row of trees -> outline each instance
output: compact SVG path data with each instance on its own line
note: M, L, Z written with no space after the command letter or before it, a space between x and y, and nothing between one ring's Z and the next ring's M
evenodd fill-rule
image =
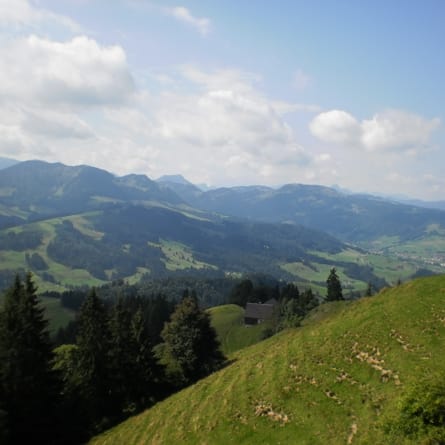
M48 323L38 302L32 277L29 273L23 281L17 276L12 287L5 294L4 303L0 311L0 442L7 444L33 443L38 444L81 443L93 434L148 406L179 388L189 384L223 366L225 358L220 351L215 331L211 328L208 314L201 310L195 297L186 293L160 333L160 343L154 348L153 337L150 333L143 307L133 300L120 299L109 309L92 289L79 311L76 341L72 344L65 344L53 349L48 332Z

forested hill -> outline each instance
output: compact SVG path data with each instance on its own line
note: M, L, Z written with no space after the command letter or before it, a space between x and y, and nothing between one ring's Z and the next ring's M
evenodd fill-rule
M122 177L117 177L104 170L87 166L80 166L72 167L57 163L48 163L41 161L25 161L0 171L0 212L0 226L15 225L13 218L22 222L39 219L53 215L71 214L104 207L114 203L142 202L146 201L167 203L175 205L179 204L183 201L172 191L162 189L153 181L143 175L130 175Z
M440 247L443 243L445 212L398 205L370 197L348 196L324 187L291 185L275 190L265 187L245 187L204 192L181 178L167 177L159 184L142 175L115 176L103 170L86 166L73 167L36 161L26 161L0 170L0 287L8 282L16 271L33 270L40 290L61 290L78 285L100 285L115 279L139 280L144 274L156 278L173 275L221 276L254 272L273 274L277 279L293 280L318 292L323 288L330 267L336 266L348 291L364 291L369 283L377 287L416 275L441 271L441 258L431 266L429 259L407 264L400 260L386 260L340 241L331 234L335 233L345 239L367 239L381 233L387 239L416 237L421 233L436 234L438 238L428 241L428 249ZM221 213L237 214L249 218L229 217ZM199 201L201 209L193 208Z
M161 185L174 191L192 206L208 211L214 211L228 215L270 222L291 222L324 231L345 241L352 242L370 241L380 237L397 237L403 241L422 236L434 226L445 231L445 211L437 209L430 209L399 203L375 196L343 193L332 188L314 185L290 184L277 189L261 186L252 186L223 188L207 191L201 191L195 187L164 181Z

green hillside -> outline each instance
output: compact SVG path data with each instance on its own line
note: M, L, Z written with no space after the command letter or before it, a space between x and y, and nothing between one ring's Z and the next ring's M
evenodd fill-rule
M244 323L244 309L234 304L226 305L213 307L208 310L211 316L211 323L217 333L221 348L225 355L229 355L241 349L256 343L264 339L270 327L268 323L265 323L253 326L246 326Z
M220 277L254 273L265 273L323 294L327 275L331 267L336 266L347 295L352 292L364 292L370 282L378 288L417 276L443 272L445 261L445 212L397 204L371 197L342 194L329 188L316 186L289 185L276 190L265 187L239 187L202 192L191 184L176 184L173 191L165 182L160 185L142 175L115 176L103 170L87 166L68 166L37 161L26 161L0 171L0 290L8 285L16 272L32 271L40 291L50 290L61 291L78 285L97 286L112 281L123 279L133 283L145 275L154 278L184 275Z
M286 331L234 354L232 363L227 367L92 440L94 445L133 444L340 444L400 444L443 443L424 441L423 437L404 437L398 430L391 436L388 427L398 419L401 399L411 392L414 383L424 379L432 379L445 371L445 275L416 280L395 288L386 289L377 296L354 302L344 302L321 306L302 328Z

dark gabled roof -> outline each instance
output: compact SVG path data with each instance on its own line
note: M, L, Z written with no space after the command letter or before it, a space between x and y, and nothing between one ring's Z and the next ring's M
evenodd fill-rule
M264 320L272 318L274 309L274 305L272 304L247 303L245 311L245 318L249 318L258 319Z

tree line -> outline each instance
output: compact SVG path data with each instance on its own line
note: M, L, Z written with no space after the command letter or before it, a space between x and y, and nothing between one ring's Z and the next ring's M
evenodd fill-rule
M3 305L0 311L0 443L5 444L73 444L85 442L89 437L138 412L175 391L222 367L226 360L220 350L215 331L210 324L209 315L199 307L196 295L185 292L181 301L168 311L168 319L157 334L158 342L156 346L156 333L150 332L147 312L142 300L120 298L111 306L107 306L92 288L82 305L78 315L75 342L54 348L48 333L48 323L39 304L31 274L27 273L23 281L17 275L12 286L5 292Z
M119 296L113 303L103 301L93 287L84 298L75 321L59 334L59 346L55 347L49 336L47 320L37 298L37 292L31 273L27 273L23 281L18 274L9 289L4 293L3 305L0 309L0 443L5 444L75 444L84 442L91 436L150 406L154 403L224 366L226 359L220 350L215 330L211 327L209 314L199 306L196 292L184 291L181 300L176 304L161 295L151 298L142 298L136 295ZM303 317L323 300L309 289L302 292L291 282L281 286L266 280L254 284L248 278L234 286L229 296L229 302L244 305L250 301L263 302L275 297L279 302L274 331L299 325ZM327 301L343 300L342 287L334 267L327 280Z

